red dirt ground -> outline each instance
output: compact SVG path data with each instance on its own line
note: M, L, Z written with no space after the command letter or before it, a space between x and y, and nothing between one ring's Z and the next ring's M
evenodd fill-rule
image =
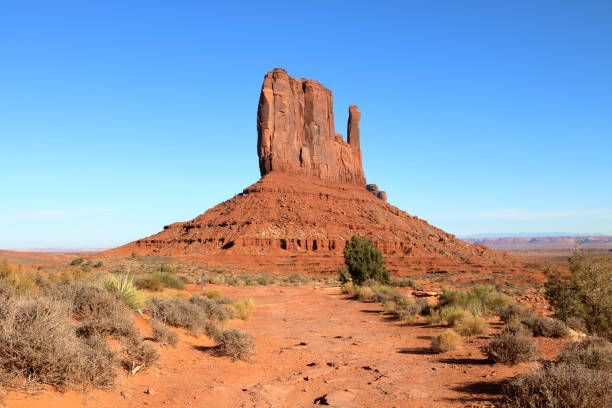
M258 351L250 363L212 355L209 348L213 344L205 337L194 337L181 332L179 346L160 349L162 356L155 367L129 377L122 373L117 388L108 391L68 392L43 391L32 395L16 392L10 392L4 400L11 408L82 407L311 407L317 398L326 395L335 407L490 407L499 395L501 382L518 372L529 370L533 365L506 366L488 364L478 348L487 342L486 337L475 337L458 350L444 354L429 354L430 338L444 328L425 326L403 326L382 313L380 304L355 301L340 293L337 287L299 286L223 287L208 285L234 298L252 298L257 304L251 321L232 321L229 325L238 327L254 336ZM553 358L567 340L535 339L546 358ZM497 330L496 322L492 322L493 331ZM148 327L142 320L139 326ZM191 291L199 290L192 284Z

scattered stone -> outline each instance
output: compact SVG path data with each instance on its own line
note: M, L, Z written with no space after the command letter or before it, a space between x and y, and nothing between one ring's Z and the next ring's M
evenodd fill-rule
M156 393L156 392L153 388L149 388L145 390L145 394L151 395L155 395Z
M331 406L339 408L347 408L356 407L357 405L353 402L356 396L354 392L347 390L340 390L338 391L334 391L317 398L312 402L316 405L324 405Z

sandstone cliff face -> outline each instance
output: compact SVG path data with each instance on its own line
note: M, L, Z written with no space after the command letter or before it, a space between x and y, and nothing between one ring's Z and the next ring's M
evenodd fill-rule
M285 70L277 68L265 76L260 96L257 120L259 165L262 176L274 171L280 171L317 177L325 180L365 185L365 179L362 163L360 146L359 125L360 115L356 106L349 107L348 142L344 142L341 135L335 133L332 92L314 80L290 77Z

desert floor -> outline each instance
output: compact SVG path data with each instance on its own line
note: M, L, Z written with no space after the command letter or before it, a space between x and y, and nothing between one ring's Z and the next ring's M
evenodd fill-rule
M380 304L353 300L341 294L338 287L309 285L294 287L275 286L231 287L207 285L235 298L252 298L257 305L250 321L231 321L230 326L238 327L254 336L258 351L250 363L212 355L211 341L204 336L196 337L180 331L180 342L176 348L166 347L161 349L161 359L152 367L133 376L121 373L119 382L113 390L68 391L64 393L48 390L9 393L4 399L7 407L166 407L309 407L317 404L341 407L487 407L494 406L504 380L533 367L527 364L513 367L488 363L479 348L488 342L486 336L472 338L460 349L444 354L431 354L429 350L431 336L441 333L442 327L423 325L404 326L383 313ZM566 341L535 338L545 358L553 358ZM498 323L491 321L491 334L498 330ZM191 292L202 290L197 285L190 285ZM140 325L147 335L148 325L141 321Z

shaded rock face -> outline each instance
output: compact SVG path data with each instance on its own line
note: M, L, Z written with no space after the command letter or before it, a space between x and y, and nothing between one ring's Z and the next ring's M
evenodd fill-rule
M280 171L317 177L324 180L365 185L360 146L359 124L360 116L357 106L350 106L347 131L348 141L344 141L341 135L335 133L332 92L324 87L317 81L289 76L285 70L278 68L266 74L260 96L257 119L259 167L262 176L274 171Z

